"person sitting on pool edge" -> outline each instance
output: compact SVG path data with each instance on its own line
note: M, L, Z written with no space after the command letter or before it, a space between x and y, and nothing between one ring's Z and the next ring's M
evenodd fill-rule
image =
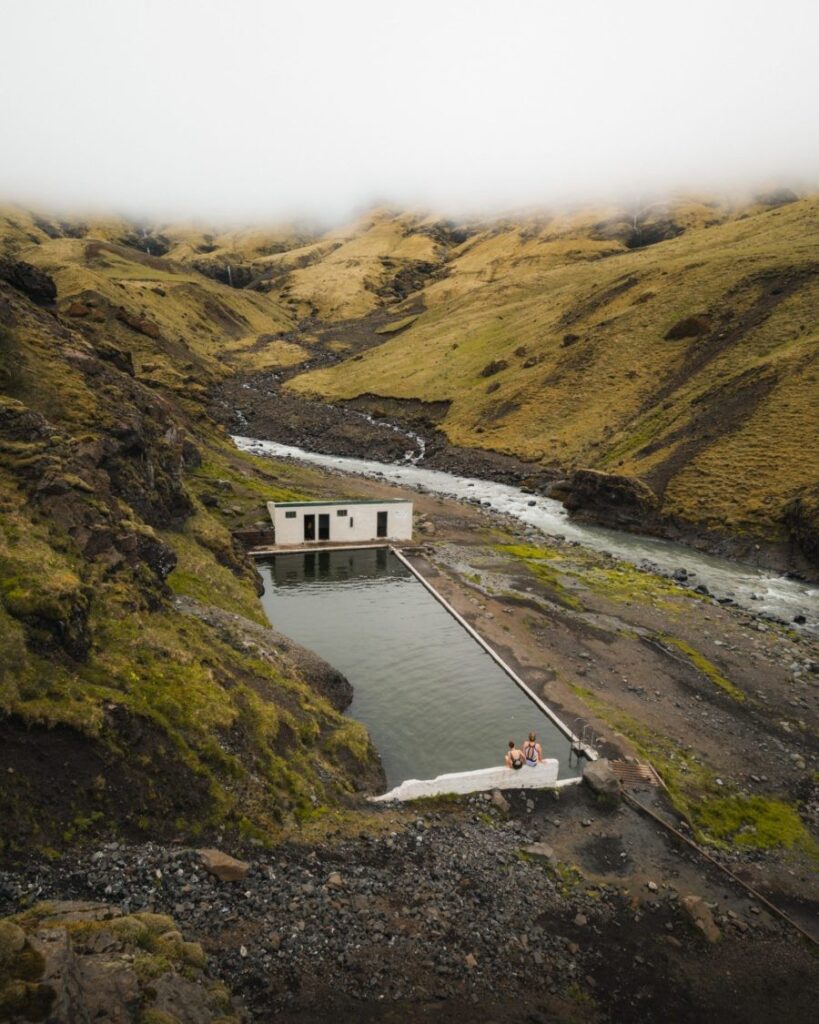
M523 744L523 751L527 766L536 767L540 762L544 760L541 745L536 739L536 735L533 731L529 733L528 741Z
M509 740L509 748L506 754L505 759L506 767L511 769L518 770L522 768L525 762L525 758L523 752L517 748L514 740Z

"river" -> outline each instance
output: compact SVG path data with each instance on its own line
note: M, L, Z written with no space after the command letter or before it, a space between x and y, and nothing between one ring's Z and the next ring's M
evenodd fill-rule
M542 496L529 494L514 486L425 468L419 463L388 463L322 454L274 442L236 436L232 439L240 449L260 455L296 460L342 473L369 477L447 497L480 504L489 510L511 517L548 535L561 537L597 551L604 550L625 561L638 565L649 563L665 574L684 567L695 585L703 584L715 598L729 598L748 611L792 623L795 616L803 615L807 622L792 627L819 637L819 584L797 580L743 563L710 555L678 543L658 538L623 532L571 520L561 502Z

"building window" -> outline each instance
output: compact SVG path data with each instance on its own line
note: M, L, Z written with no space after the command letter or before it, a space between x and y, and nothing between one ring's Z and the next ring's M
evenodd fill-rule
M337 513L336 513L338 517L345 517L349 514L348 513L346 509L342 509L344 510L337 510Z
M350 517L349 520L349 524L350 528L353 528L354 526L354 521L353 517Z
M285 518L290 519L294 519L298 516L296 511L286 511L285 514Z

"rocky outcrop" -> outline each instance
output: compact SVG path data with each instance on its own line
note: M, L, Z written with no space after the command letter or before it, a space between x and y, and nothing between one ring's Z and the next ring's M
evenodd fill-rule
M149 338L156 340L160 338L161 334L159 327L155 322L142 315L133 313L120 306L116 313L116 318L130 328L138 333L142 334Z
M19 1022L48 1020L52 1024L74 1024L103 1019L121 1024L143 1024L147 1021L166 1024L208 1024L213 1021L239 1021L242 1007L231 999L227 989L207 973L207 958L199 944L185 941L171 917L148 912L125 915L118 908L104 904L73 901L42 904L16 918L0 920L0 1019Z
M819 487L812 490L806 490L785 507L783 519L791 542L812 566L819 569Z
M27 262L7 259L0 259L0 280L4 281L25 295L36 304L42 306L50 306L55 302L57 295L57 288L50 275Z
M659 503L657 497L648 485L635 478L586 469L582 469L574 472L568 479L556 482L548 489L549 496L562 500L568 510L601 523L622 529L644 529L656 519Z

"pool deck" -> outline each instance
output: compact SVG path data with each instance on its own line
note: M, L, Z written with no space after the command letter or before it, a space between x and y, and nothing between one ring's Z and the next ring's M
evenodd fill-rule
M517 771L503 766L465 772L447 773L428 780L409 779L382 795L369 798L371 802L401 802L435 796L455 794L459 795L497 790L552 789L577 784L582 780L578 777L558 780L559 762L555 759L546 759L535 767L525 767Z

